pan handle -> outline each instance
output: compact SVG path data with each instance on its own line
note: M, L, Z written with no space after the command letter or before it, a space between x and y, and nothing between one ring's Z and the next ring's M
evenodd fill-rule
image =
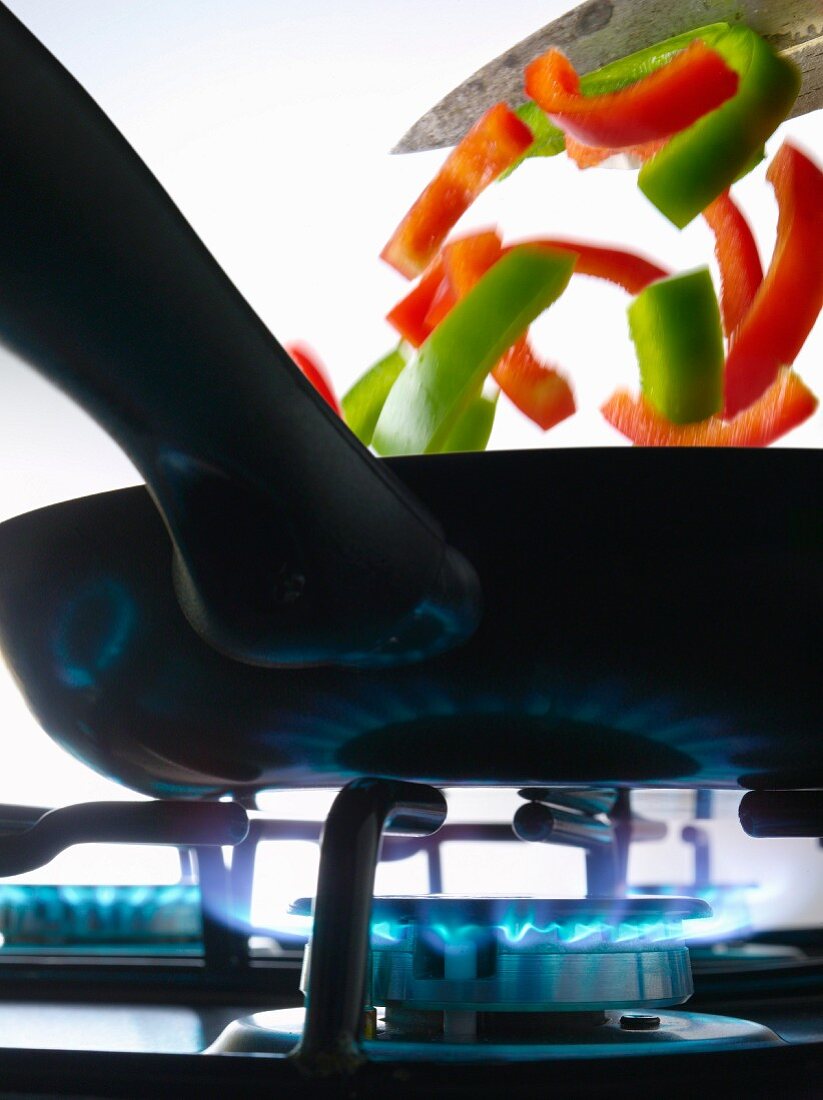
M174 581L184 615L207 642L234 659L258 665L387 664L422 658L457 644L472 633L479 618L479 587L471 565L446 543L441 527L386 468L369 454L315 393L204 246L150 171L85 91L7 9L0 5L0 338L87 410L122 447L142 474L174 541Z

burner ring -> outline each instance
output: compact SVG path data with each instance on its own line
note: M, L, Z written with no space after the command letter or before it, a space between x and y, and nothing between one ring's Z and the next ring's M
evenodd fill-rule
M374 900L369 973L372 1003L421 1010L504 1012L593 1011L614 1007L665 1007L685 1002L693 991L689 958L684 938L683 920L710 915L707 903L689 898L566 899L434 897L382 897Z

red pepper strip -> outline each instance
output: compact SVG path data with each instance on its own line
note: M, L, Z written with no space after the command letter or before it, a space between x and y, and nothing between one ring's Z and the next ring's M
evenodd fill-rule
M769 268L749 311L735 333L728 355L725 374L725 416L731 417L755 401L774 380L780 367L793 363L823 306L823 173L804 153L785 141L769 166L767 178L775 189L779 210L776 245Z
M501 255L520 245L533 245L568 251L577 254L575 273L601 278L620 286L632 295L637 294L652 282L668 276L670 271L631 251L571 240L544 238L530 239L505 246L501 246L499 235L489 232L465 238L446 247L443 252L444 274L454 292L458 297L468 292L474 284Z
M443 320L459 300L452 288L448 279L445 275L435 294L430 307L426 315L425 321L430 333Z
M413 278L420 274L433 258L450 230L469 206L487 186L520 157L533 142L531 131L503 102L491 108L466 135L450 154L439 172L413 205L381 253L382 258L406 277Z
M721 285L720 306L725 335L731 342L738 327L748 312L763 278L763 272L757 245L749 225L742 213L731 198L729 192L725 191L702 212L715 237L715 254L720 270Z
M782 368L776 378L758 400L732 420L727 421L715 416L698 423L676 426L656 412L642 396L634 397L625 391L617 391L600 410L608 422L625 436L639 446L673 446L750 447L767 446L807 419L817 408L818 401L797 375L788 368Z
M517 408L545 431L575 413L575 401L571 388L563 376L537 358L527 339L523 336L503 355L491 374L501 389Z
M666 143L669 139L663 138L635 145L626 146L620 149L590 146L576 140L571 135L566 135L565 149L568 155L577 165L581 169L591 168L596 166L617 153L622 153L634 158L640 162L644 162L656 154Z
M485 273L503 254L502 240L498 232L488 229L445 245L442 253L444 280L435 297L426 319L428 324L434 329L458 301L465 296Z
M432 263L415 288L386 317L407 341L418 347L456 303L500 256L514 246L502 246L499 235L493 231L483 231L445 246L440 257ZM574 273L602 278L622 287L631 294L637 294L651 282L670 274L666 269L630 251L605 247L574 241L540 239L526 242L571 251L579 254Z
M430 265L414 288L387 314L386 319L406 341L415 347L419 347L431 333L431 327L426 318L444 278L442 257L438 257Z
M581 242L541 238L521 243L541 245L555 249L567 250L578 255L574 273L601 278L620 286L631 294L637 294L655 280L667 277L670 272L638 254L625 250L589 244Z
M567 58L554 48L531 63L525 70L526 94L539 105L562 130L588 145L613 148L621 148L669 136L686 128L733 96L737 90L739 77L714 50L696 39L666 64L635 83L617 91L590 96L581 93L579 76Z
M300 343L288 344L285 349L302 373L338 416L342 414L340 405L334 393L330 379L326 370L311 350L305 345Z
M482 276L503 254L502 236L495 230L486 230L474 234L462 240L455 241L445 247L443 253L444 273L453 291L458 297L462 297L468 293Z

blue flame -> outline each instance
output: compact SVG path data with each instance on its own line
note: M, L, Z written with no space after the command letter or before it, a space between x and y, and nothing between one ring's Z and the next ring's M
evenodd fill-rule
M640 887L639 893L646 896L653 891L655 895L664 896L690 895L706 902L711 906L712 916L683 920L683 935L688 943L713 943L743 937L749 934L753 928L752 907L761 892L761 888L750 884L728 885L698 887L678 885L672 886Z
M503 945L520 946L525 950L540 946L548 950L579 951L635 948L663 948L684 943L686 924L691 929L711 922L709 917L688 921L663 915L651 915L646 918L630 920L608 920L600 918L539 921L534 916L514 908L489 926L470 921L456 922L437 921L417 930L433 947L458 945L493 937ZM404 919L379 919L371 924L371 942L376 949L402 943L415 933L416 924ZM310 938L314 919L308 914L282 914L265 928L268 934Z
M162 886L102 886L5 884L0 886L0 925L7 949L22 944L61 945L82 944L92 948L113 942L151 945L186 944L194 948L202 945L202 925L199 887L181 883Z
M756 886L741 885L731 886L707 887L697 891L697 895L712 905L713 915L701 921L684 921L685 932L689 942L718 942L748 935L752 930L752 905L759 891Z

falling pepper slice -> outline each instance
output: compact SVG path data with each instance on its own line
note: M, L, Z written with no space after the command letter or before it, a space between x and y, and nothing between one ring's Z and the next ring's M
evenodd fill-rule
M617 148L636 145L668 136L684 129L734 95L738 85L738 74L714 51L696 39L663 66L638 81L617 91L593 95L582 94L579 76L570 62L560 51L553 49L533 61L525 70L525 91L564 132L587 145Z
M406 277L413 278L420 274L432 260L448 233L469 206L485 188L526 151L533 141L531 130L504 104L500 103L487 111L450 154L435 178L425 189L404 218L381 253L382 258Z
M728 24L720 22L688 31L626 56L580 77L580 90L584 95L591 96L618 91L658 70L698 37L707 47L730 28ZM581 163L580 167L589 167L612 155L614 150L594 148L577 143L551 122L544 112L532 101L528 101L516 109L517 114L532 130L535 140L523 156L501 175L501 180L516 169L523 160L534 157L548 157L560 154L566 149L575 160L585 159L588 163ZM637 148L645 151L658 142ZM589 155L583 153L583 149L590 149Z
M575 411L574 395L569 384L563 376L536 356L528 340L524 337L517 341L503 356L494 369L493 377L505 394L520 411L545 431L572 415Z
M376 362L364 375L359 378L343 397L341 401L343 418L348 426L364 445L370 446L378 417L392 386L406 365L407 357L401 344Z
M567 137L566 144L566 151L568 155L581 169L593 168L618 153L630 158L629 167L635 167L643 163L662 149L668 139L663 138L650 141L617 149L607 147L589 146L571 137Z
M734 182L746 168L756 162L763 144L789 113L800 88L800 72L791 62L777 55L765 41L747 27L735 26L714 40L711 46L740 77L737 93L721 106L671 138L662 150L644 164L639 173L638 186L656 207L676 226L682 228Z
M481 393L468 403L454 425L441 446L441 453L470 452L483 451L488 443L494 423L497 405L497 395L489 397Z
M559 370L539 359L525 336L509 349L492 371L493 378L513 404L543 430L547 430L575 412L574 392ZM504 247L498 232L482 231L449 243L428 270L442 276L441 286L433 296L429 287L425 292L425 299L432 302L424 325L431 332L501 256L518 245ZM666 270L643 257L629 251L576 241L542 238L520 243L549 249L566 251L575 258L575 273L606 279L635 295L653 281L668 276Z
M730 341L750 308L763 278L762 266L756 242L749 225L727 190L711 203L703 212L703 216L715 236L715 253L720 271L721 283L720 305L724 331Z
M568 382L555 368L540 360L525 334L506 351L492 371L492 376L502 391L520 411L545 431L576 412L573 392ZM504 249L500 235L494 231L484 231L451 243L443 249L444 285L430 313L429 320L434 324L438 323L460 299L464 298L484 275L512 246ZM565 242L562 249L577 258L577 254ZM547 242L526 242L545 248Z
M642 396L635 397L624 391L617 391L600 410L608 422L636 445L649 446L761 447L769 445L802 423L813 414L818 404L817 399L793 371L784 367L759 399L732 420L724 420L716 416L696 424L674 425L654 410Z
M503 246L499 234L493 231L483 231L451 242L433 262L410 293L387 315L387 319L412 346L419 347L454 305L501 255L516 245ZM668 276L668 270L632 251L573 240L549 238L537 238L519 242L568 251L576 255L575 273L600 278L619 286L632 294L637 294L652 281Z
M549 238L540 238L527 242L551 248L568 250L576 255L575 274L591 276L605 280L621 287L632 294L637 294L651 283L670 274L667 270L642 256L631 251L578 241Z
M727 360L725 379L725 416L733 416L757 399L773 381L781 366L793 364L823 306L823 173L800 149L785 141L773 159L767 171L767 178L774 188L779 207L777 239L771 263L748 312L734 334Z
M419 347L429 335L432 326L427 320L427 316L444 278L442 258L438 256L432 262L412 289L386 316L386 320L393 326L402 338L415 347Z
M490 269L432 333L411 363L402 371L387 397L376 426L373 443L380 454L416 454L435 451L444 443L458 417L506 350L524 333L532 321L556 299L566 287L574 266L574 256L560 251L523 246L512 250Z
M635 297L628 310L630 333L636 349L643 392L650 405L674 425L701 421L720 411L723 403L723 380L724 350L719 309L708 268L699 269L656 281Z
M336 414L341 415L340 405L337 399L328 373L314 352L302 343L292 343L284 348L306 378Z

